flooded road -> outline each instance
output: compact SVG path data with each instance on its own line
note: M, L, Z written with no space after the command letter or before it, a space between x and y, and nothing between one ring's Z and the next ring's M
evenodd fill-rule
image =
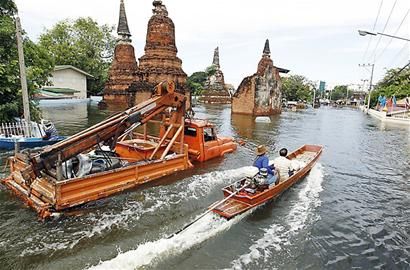
M410 269L410 128L385 125L357 110L325 108L300 112L287 112L271 118L271 123L257 122L251 117L231 114L229 106L197 106L196 117L207 118L217 125L220 135L232 136L246 141L246 145L233 154L202 164L196 164L194 169L172 176L169 185L128 192L81 207L69 216L45 222L38 221L35 213L27 208L7 190L0 188L0 269L269 269L396 269ZM170 239L165 238L204 212L209 205L222 197L221 188L239 177L250 168L239 168L251 165L254 158L254 148L259 144L266 144L272 158L282 146L292 150L306 143L324 145L324 152L319 162L304 180L283 194L278 200L266 204L251 212L227 221L214 215L209 214L185 231ZM99 111L95 105L79 104L44 108L44 116L54 121L62 135L70 135L100 121L111 113ZM9 153L2 152L2 159Z

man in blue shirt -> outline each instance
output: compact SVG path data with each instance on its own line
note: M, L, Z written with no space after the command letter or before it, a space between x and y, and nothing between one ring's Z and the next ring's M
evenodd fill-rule
M275 173L275 169L270 167L269 164L269 159L266 155L267 150L265 146L263 145L259 145L256 150L256 153L257 157L254 162L253 166L258 168L260 170L265 167L268 173L267 179L267 183L270 185L276 182L277 177Z

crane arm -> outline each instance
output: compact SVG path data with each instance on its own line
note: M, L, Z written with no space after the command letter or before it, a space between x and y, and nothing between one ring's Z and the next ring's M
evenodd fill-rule
M63 162L101 143L112 141L114 146L116 139L133 125L138 126L147 122L153 117L170 107L178 108L179 109L184 108L186 97L182 94L175 92L175 84L172 82L158 84L154 97L121 113L115 115L93 126L43 150L42 152L31 158L32 168L37 176L41 170L46 169L55 168L57 160Z

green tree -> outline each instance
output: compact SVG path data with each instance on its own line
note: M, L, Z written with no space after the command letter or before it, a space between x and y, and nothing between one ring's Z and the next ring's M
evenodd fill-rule
M348 86L346 85L337 85L339 86L335 86L331 93L331 100L335 101L343 99L346 99L348 88Z
M56 65L71 65L81 69L94 76L95 80L89 80L88 87L90 94L98 94L103 90L104 84L108 76L108 70L111 62L116 40L112 33L115 27L107 25L100 26L93 19L89 18L80 18L74 21L66 20L59 22L52 28L48 30L40 36L39 45L51 53L55 61Z
M12 121L14 117L20 117L23 113L22 98L21 93L20 78L17 47L15 22L14 17L16 15L17 9L13 1L0 1L0 38L1 42L0 51L0 122ZM34 94L36 89L47 84L49 77L54 66L52 59L46 50L41 48L31 41L28 37L24 36L23 44L24 48L28 87L30 98ZM31 112L31 116L33 120L39 120L41 113L38 108L37 104L32 101L30 102Z
M200 95L202 91L204 86L207 79L207 73L202 71L198 71L200 72L195 72L190 76L188 77L187 81L187 85L190 89L194 96L195 95Z
M289 101L300 101L298 100L310 101L312 98L312 93L311 89L312 85L310 81L305 77L300 75L292 75L282 80L283 84L282 93L282 97Z
M210 76L215 75L216 71L216 67L214 65L210 65L212 66L207 67L205 71L205 73L208 75L206 76Z
M211 65L204 70L206 71L201 71L195 72L190 76L189 76L187 80L187 84L191 91L194 95L200 95L202 92L205 86L208 77L212 76L216 73L216 69L215 66Z
M377 103L377 99L379 95L389 97L395 95L397 99L401 99L405 97L410 96L410 66L409 66L402 70L398 68L396 69L391 69L387 71L383 79L376 85L374 90L371 94L371 106L375 106Z

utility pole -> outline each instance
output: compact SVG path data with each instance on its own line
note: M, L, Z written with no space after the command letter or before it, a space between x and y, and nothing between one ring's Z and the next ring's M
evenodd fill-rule
M313 91L313 104L312 102L313 109L315 107L316 93L316 89L314 86Z
M24 120L25 120L27 124L28 133L29 137L31 135L31 131L29 127L31 123L30 115L29 102L28 90L27 83L26 74L26 70L24 58L23 44L22 33L21 25L19 17L16 17L16 33L18 52L19 64L20 72L20 76L22 91L23 102L24 116Z
M346 90L347 90L346 95L346 106L347 104L349 92L349 88L348 90L349 85L347 85Z
M317 81L316 82L312 82L313 97L312 104L313 109L315 106L316 95L316 91Z
M374 66L376 64L372 63L374 64L364 64L360 65L359 63L359 67L372 67L371 72L371 74L369 88L368 101L366 114L367 112L367 115L370 109L370 104L371 94L373 82Z

